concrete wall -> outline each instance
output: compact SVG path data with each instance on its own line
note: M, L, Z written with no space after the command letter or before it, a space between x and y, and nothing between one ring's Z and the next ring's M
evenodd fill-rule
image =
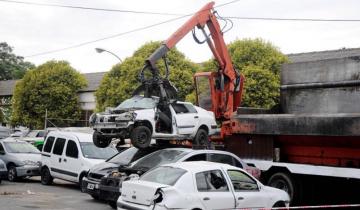
M281 74L281 105L284 113L360 113L360 57L358 56L344 58L294 63L284 65Z
M79 99L81 108L83 110L94 110L96 106L96 104L94 92L81 92L77 95L79 95Z

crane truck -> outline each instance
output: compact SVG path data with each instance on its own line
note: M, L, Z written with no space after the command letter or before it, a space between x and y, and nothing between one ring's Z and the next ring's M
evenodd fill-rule
M156 65L157 60L165 57L167 52L172 48L187 34L192 31L196 42L200 43L194 31L196 27L201 30L210 49L218 65L218 70L210 72L199 72L194 75L196 94L196 102L198 106L213 112L220 127L220 132L216 135L211 136L211 140L214 144L223 145L224 149L234 153L262 170L262 181L266 184L285 190L290 194L292 204L301 204L303 196L310 193L302 187L307 177L330 177L336 179L344 179L344 183L360 180L360 133L359 78L355 78L345 70L338 79L334 79L337 72L335 68L328 72L317 73L311 65L303 72L296 74L291 71L291 63L283 68L282 75L281 98L281 111L276 112L240 107L245 78L234 68L223 37L223 32L217 20L218 16L212 2L207 4L196 13L161 45L146 61L143 69L140 74L141 86L134 92L137 94L143 91L145 96L155 95L159 96L159 107L165 107L171 99L176 99L176 88L171 85L166 76L162 78ZM333 89L344 90L342 101L328 101L326 107L334 103L341 104L329 112L316 108L320 104L310 98L327 99ZM357 104L351 104L357 107L352 112L346 113L340 109L345 106L352 106L345 102L352 97L358 98ZM153 76L149 79L144 77L146 69L150 71ZM354 59L358 68L353 73L359 75L359 59ZM305 102L307 103L306 110L301 108ZM315 92L317 95L307 93L306 91ZM299 98L295 96L305 96Z

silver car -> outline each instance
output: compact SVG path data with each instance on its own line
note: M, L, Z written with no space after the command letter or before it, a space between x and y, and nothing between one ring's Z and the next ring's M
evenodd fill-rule
M7 177L9 181L16 181L17 179L29 176L36 176L40 175L41 155L40 151L35 147L29 143L11 138L7 138L0 141L0 159L4 161L6 165L8 170Z
M5 178L7 174L7 169L5 164L0 158L0 182L1 184L1 180Z

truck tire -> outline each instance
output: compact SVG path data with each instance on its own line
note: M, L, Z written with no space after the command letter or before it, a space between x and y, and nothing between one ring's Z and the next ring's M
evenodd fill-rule
M290 199L290 204L292 205L297 204L302 201L301 200L301 188L291 176L289 173L283 172L277 172L279 173L274 173L268 180L267 185L273 187L286 191L289 195Z
M51 185L53 182L53 178L50 173L49 169L46 167L42 169L41 172L41 184L46 185Z
M136 147L140 149L142 149L146 148L150 145L151 139L151 132L149 128L145 126L138 126L133 129L130 135L131 141L132 144Z
M207 131L201 128L197 131L197 132L193 140L193 144L196 146L203 146L207 147L208 145L209 139Z
M96 146L100 148L104 148L108 146L109 146L109 145L111 141L111 139L104 137L100 132L96 131L94 131L93 136L93 142L95 145Z

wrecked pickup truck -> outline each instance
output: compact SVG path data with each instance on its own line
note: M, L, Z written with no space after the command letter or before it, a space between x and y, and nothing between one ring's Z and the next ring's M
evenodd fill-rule
M145 97L136 95L131 98L124 101L117 107L112 109L108 109L104 112L100 113L95 113L89 118L90 124L94 129L93 140L95 145L99 147L107 147L113 138L118 138L122 140L130 138L133 145L138 148L145 148L149 146L152 138L158 141L179 140L192 140L194 145L207 145L209 135L213 135L217 129L217 125L215 120L214 113L193 105L187 102L172 101L160 110L158 105L159 101L159 97Z

